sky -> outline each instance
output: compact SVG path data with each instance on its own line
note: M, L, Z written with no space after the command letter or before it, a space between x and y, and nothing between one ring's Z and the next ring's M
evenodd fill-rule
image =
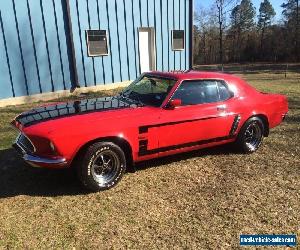
M281 16L282 8L279 6L283 3L287 1L283 0L270 0L271 4L272 4L274 9L276 13L275 20L279 21L281 18ZM194 0L195 2L195 8L197 8L199 6L206 7L208 7L213 4L212 3L216 2L213 0ZM259 7L262 0L252 0L252 2L256 8L256 12L258 13Z

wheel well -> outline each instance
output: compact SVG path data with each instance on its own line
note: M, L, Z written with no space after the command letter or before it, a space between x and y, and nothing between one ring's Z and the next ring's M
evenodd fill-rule
M73 164L74 163L78 162L79 158L83 155L89 146L97 142L104 142L102 141L112 142L119 146L123 151L124 151L128 167L131 167L133 164L132 149L129 143L124 139L116 136L112 136L110 137L106 137L98 138L88 142L81 147L76 154L73 160Z
M253 117L257 117L261 119L263 123L264 127L264 136L267 137L268 137L269 133L269 122L267 116L262 114L257 114L253 116L249 118L249 119Z

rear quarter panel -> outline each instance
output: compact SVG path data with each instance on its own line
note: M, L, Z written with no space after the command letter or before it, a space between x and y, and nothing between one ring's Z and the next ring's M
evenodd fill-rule
M270 94L260 93L260 97L262 101L261 104L263 109L264 109L269 121L269 127L272 128L279 125L283 120L284 116L287 114L288 110L288 102L286 96L278 94Z
M248 95L249 96L239 97L240 101L237 101L237 107L236 107L239 111L241 118L240 125L238 131L246 121L251 117L255 116L262 115L267 118L268 124L269 124L269 128L273 128L279 125L283 120L288 111L288 105L286 97L282 95L276 94L264 94L257 92L256 94Z
M241 114L241 119L238 130L239 130L246 121L251 117L259 115L264 115L267 119L269 124L269 128L273 128L281 123L284 115L288 112L288 104L286 96L278 94L264 93L259 92L253 87L243 80L233 76L228 78L228 82L231 87L236 90L236 98L235 103L233 107L235 112Z

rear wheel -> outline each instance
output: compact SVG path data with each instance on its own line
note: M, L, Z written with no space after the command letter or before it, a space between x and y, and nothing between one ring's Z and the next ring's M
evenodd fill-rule
M111 142L98 142L88 147L81 161L78 165L77 169L79 178L84 186L93 191L100 191L108 189L116 185L121 179L125 172L126 168L126 160L125 155L122 149L117 145Z
M238 147L238 149L242 151L242 152L249 153L255 152L260 146L263 140L264 129L264 125L261 119L257 117L253 117L248 120L245 123L241 129L238 136L236 143Z

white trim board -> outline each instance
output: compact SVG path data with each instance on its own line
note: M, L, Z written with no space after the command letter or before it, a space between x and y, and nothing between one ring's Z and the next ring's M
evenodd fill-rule
M42 101L47 101L59 98L66 97L73 95L78 95L82 93L95 92L103 90L108 90L117 88L121 87L125 87L129 85L132 81L126 81L122 82L114 83L104 85L100 85L85 87L76 88L74 91L68 90L64 90L53 92L38 94L27 96L15 97L3 99L0 100L0 107L4 107L12 105L19 105L28 103L32 103Z

